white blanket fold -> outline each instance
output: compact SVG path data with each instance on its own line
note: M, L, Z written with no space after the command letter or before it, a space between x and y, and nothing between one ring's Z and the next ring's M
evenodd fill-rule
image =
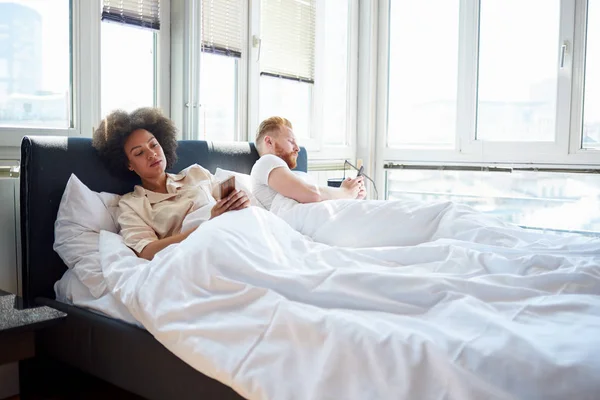
M600 240L577 235L563 235L523 229L502 221L494 216L483 214L464 204L449 202L426 203L415 201L382 201L336 200L305 204L297 203L290 207L278 207L278 201L287 204L285 196L277 195L273 203L273 210L294 229L318 242L336 246L357 248L361 247L410 246L446 238L503 247L544 251L582 251L592 254L600 253Z
M493 220L489 221L500 233L491 233L484 218L464 210L460 228L452 228L446 206L442 206L441 217L405 222L406 232L395 236L405 241L403 246L354 249L333 247L308 239L273 214L255 207L225 214L200 226L186 241L161 251L150 263L137 258L108 233L100 235L103 271L110 290L163 345L197 370L226 384L249 399L565 399L594 399L600 391L600 258L600 241L573 236L552 238L547 242ZM507 242L496 243L486 235L507 236ZM410 234L427 239L412 246ZM388 234L395 231L385 226L381 232ZM417 227L428 223L425 234ZM420 214L415 204L412 214Z

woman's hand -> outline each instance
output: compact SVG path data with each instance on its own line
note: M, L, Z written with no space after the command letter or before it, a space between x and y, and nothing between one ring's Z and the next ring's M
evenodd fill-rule
M360 194L362 188L364 191L363 177L359 177L353 178L346 178L342 183L340 187L347 193L348 198L353 199L357 199Z
M248 197L244 191L234 190L230 195L225 198L220 200L215 204L211 210L211 215L210 220L228 211L240 210L246 208L250 205L250 201Z

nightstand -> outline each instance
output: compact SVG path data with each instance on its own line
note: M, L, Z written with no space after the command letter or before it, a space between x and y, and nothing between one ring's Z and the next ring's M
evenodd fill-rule
M18 309L16 301L16 296L0 290L0 365L23 360L35 356L35 331L60 322L67 316L67 314L49 307L44 306L28 309Z

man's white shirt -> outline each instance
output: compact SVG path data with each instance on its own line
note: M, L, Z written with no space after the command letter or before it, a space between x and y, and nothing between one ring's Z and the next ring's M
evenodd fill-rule
M276 211L272 209L275 201L277 204L277 209L281 207L286 209L293 205L298 203L294 200L283 196L269 186L268 181L270 173L275 169L280 168L285 168L289 170L287 163L279 157L271 154L268 154L261 157L254 165L251 171L251 175L253 187L253 193L256 199L268 210ZM306 173L298 171L291 171L309 183L313 183L311 177Z

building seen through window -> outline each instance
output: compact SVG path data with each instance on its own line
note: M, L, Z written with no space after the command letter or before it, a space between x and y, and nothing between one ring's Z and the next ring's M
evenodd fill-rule
M71 71L70 54L69 0L48 1L25 1L0 2L0 126L59 128L66 128L70 126L71 113L70 88Z

